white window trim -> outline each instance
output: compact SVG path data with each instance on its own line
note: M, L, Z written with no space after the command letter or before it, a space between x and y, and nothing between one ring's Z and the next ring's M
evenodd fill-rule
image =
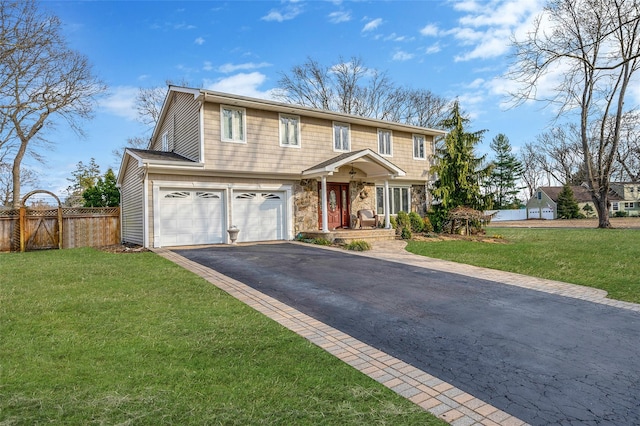
M336 152L351 152L351 130L350 125L349 123L339 122L334 121L332 125L332 142L333 150ZM336 149L335 130L336 126L346 127L347 129L347 141L348 145L347 149Z
M162 134L161 139L161 150L167 152L169 151L169 139L168 132L166 131Z
M386 129L377 129L378 143L378 152L381 156L388 157L393 157L393 134L392 130ZM381 152L380 147L380 137L382 133L388 133L389 135L389 153L385 153Z
M427 144L427 140L425 135L419 134L413 134L412 137L412 141L413 159L415 160L419 160L426 161L427 157ZM416 136L422 138L422 145L423 157L416 157L415 154L416 151L415 148L416 141L415 140Z
M246 144L247 135L246 118L246 110L245 108L228 105L220 105L220 123L221 141L226 142ZM243 130L241 139L230 139L225 136L224 127L224 116L223 112L225 109L241 111L242 113L242 126Z
M397 212L393 213L391 212L393 205L393 188L407 189L408 193L407 194L407 198L408 204L407 208L406 213L410 213L412 204L412 185L389 185L388 204L390 216L397 216ZM377 192L377 188L382 188L384 193L384 186L376 185L376 213L378 207ZM405 211L404 209L400 211Z
M292 148L301 148L301 121L300 116L296 115L280 113L278 123L279 121L279 143L281 147ZM297 137L296 135L297 141L297 145L285 144L283 142L283 126L281 121L283 117L288 118L295 118L297 121Z

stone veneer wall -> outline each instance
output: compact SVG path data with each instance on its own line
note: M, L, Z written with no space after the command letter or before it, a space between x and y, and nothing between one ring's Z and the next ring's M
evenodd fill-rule
M306 231L313 231L318 229L318 208L319 204L318 197L318 182L314 179L309 179L296 182L293 187L294 209L294 229L296 236L299 232Z
M357 215L358 211L362 209L371 209L375 212L376 208L375 201L375 185L370 183L356 182L350 182L349 189L350 187L350 205L351 227L355 228L359 227Z
M423 185L412 185L411 190L411 209L423 217L427 214L427 204L425 186Z

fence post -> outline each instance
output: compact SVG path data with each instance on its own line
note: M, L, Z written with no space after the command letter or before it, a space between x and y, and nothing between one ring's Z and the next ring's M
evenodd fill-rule
M59 249L63 249L63 221L62 208L59 204L58 209L58 227L59 237L58 235L59 241Z
M25 236L26 228L26 209L24 205L20 207L19 212L19 220L20 242L20 252L25 252L26 248Z

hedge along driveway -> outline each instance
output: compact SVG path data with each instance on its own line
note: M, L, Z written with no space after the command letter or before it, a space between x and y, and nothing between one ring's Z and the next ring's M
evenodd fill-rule
M636 346L640 336L640 316L635 312L458 275L295 244L277 244L232 247L215 247L193 250L176 250L179 254L238 280L370 345L380 349L465 391L531 424L607 422L614 424L640 424L640 374L636 368L640 359Z

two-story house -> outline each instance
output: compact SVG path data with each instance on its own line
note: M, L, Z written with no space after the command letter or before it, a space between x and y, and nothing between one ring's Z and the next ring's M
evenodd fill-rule
M611 182L611 188L620 198L611 202L611 208L610 213L615 216L619 212L624 212L623 214L630 216L640 216L640 183L636 182Z
M199 89L170 86L147 150L127 149L123 157L118 177L121 193L122 240L150 247L223 243L229 242L227 229L233 226L239 229L238 241L290 240L304 231L328 232L337 228L358 227L358 210L371 209L377 213L381 226L389 227L389 217L399 211L426 211L430 158L433 152L434 137L445 135L443 131Z

